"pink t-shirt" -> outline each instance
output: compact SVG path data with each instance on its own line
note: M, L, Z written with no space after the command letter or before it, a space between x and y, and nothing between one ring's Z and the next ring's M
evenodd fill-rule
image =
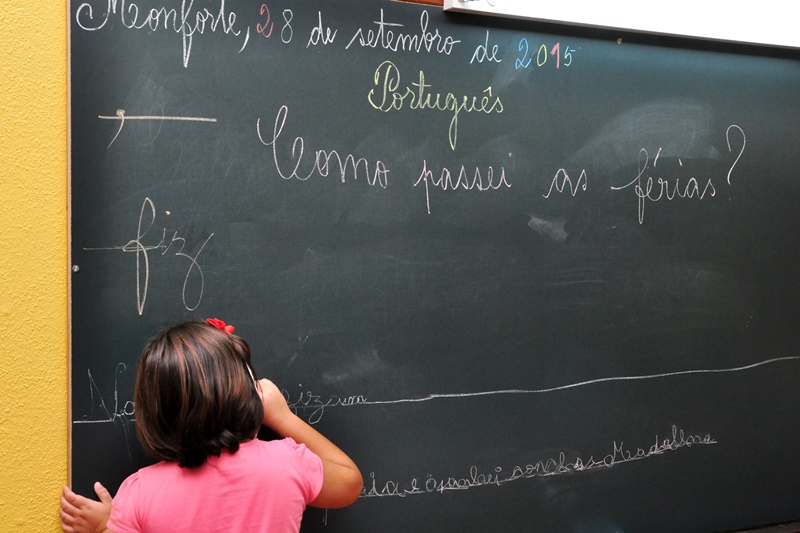
M108 528L115 533L244 532L297 533L306 504L315 499L321 490L323 479L322 460L303 445L288 438L275 441L252 440L241 444L237 453L222 452L220 457L211 457L199 468L181 468L175 463L164 461L142 469L127 478L120 487L114 500Z

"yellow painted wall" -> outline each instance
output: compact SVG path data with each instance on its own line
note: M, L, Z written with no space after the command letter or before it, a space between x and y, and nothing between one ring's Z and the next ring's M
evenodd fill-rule
M68 210L67 109L67 0L5 0L0 11L0 332L0 480L0 532L60 532L57 510L60 486L66 482L68 469Z

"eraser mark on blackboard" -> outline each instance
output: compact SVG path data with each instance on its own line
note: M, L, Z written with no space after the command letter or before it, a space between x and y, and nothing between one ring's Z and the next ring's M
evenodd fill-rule
M561 221L548 221L531 215L528 224L528 226L539 234L558 242L563 242L568 237L568 233L564 229L565 222Z

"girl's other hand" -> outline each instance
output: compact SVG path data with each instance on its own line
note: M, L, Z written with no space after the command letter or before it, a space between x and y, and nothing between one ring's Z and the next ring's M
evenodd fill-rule
M95 533L107 531L106 525L112 511L112 496L98 481L93 487L100 500L99 502L85 497L75 493L67 486L62 487L62 495L60 501L60 513L62 530L69 533Z

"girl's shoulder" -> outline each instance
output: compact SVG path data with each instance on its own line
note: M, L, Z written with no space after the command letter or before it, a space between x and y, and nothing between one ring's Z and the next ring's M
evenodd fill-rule
M137 471L128 477L124 482L131 486L135 486L155 481L178 474L181 469L176 462L160 461L156 463L142 468Z
M242 460L256 459L266 465L271 464L273 469L277 463L281 468L309 470L314 471L322 469L322 460L304 444L298 443L291 438L284 438L275 440L265 441L256 439L242 444L239 451L232 455L231 459L235 459L238 454Z
M303 444L298 443L293 439L289 437L285 438L267 441L256 439L240 444L240 451L250 449L257 453L287 454L296 455L301 457L310 454L315 455Z
M139 487L169 486L176 482L200 479L215 475L215 471L242 468L251 468L254 463L262 464L261 468L273 469L277 467L290 470L301 469L321 470L321 459L304 445L295 441L291 437L267 441L255 439L240 444L239 451L232 453L224 451L218 456L210 456L204 465L194 468L182 468L176 462L162 461L142 468L128 477L124 483L131 489Z

